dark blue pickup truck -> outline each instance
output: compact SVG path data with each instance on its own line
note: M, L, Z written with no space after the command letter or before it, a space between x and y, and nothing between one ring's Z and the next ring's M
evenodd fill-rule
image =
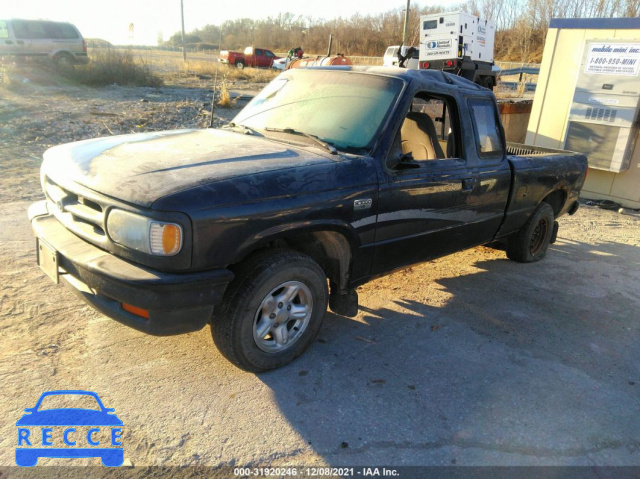
M559 215L575 213L587 169L585 155L506 143L493 92L458 77L441 72L377 68L336 67L292 70L279 75L224 128L172 131L110 137L57 146L45 152L40 178L46 199L31 206L29 214L36 237L39 265L56 283L63 278L80 296L109 317L149 334L166 335L196 331L210 322L215 343L228 360L251 372L281 367L302 353L316 337L327 309L353 317L359 308L355 287L403 267L489 242L504 241L508 258L524 263L541 260L556 236Z

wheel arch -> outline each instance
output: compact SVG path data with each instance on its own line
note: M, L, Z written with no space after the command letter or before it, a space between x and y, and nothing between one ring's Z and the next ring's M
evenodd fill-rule
M68 50L63 49L59 49L51 52L51 57L54 58L58 58L62 57L67 56L73 59L75 59L75 57L74 53Z
M562 188L558 188L548 194L543 198L542 202L549 204L552 208L554 212L554 217L558 217L566 201L567 197L567 192Z
M332 284L336 285L341 292L347 292L352 267L354 252L358 242L355 234L344 225L330 224L315 225L271 232L263 235L249 246L240 248L241 254L232 263L236 264L242 262L249 256L257 251L269 248L287 248L308 255L321 267Z
M66 65L70 67L74 67L76 63L76 56L71 52L67 50L58 50L51 55L51 60L56 67L61 67Z

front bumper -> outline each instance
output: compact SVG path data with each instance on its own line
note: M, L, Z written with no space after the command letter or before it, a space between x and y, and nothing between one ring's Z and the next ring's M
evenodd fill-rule
M57 252L59 277L66 281L79 296L104 314L128 326L152 335L174 335L199 330L210 320L214 306L220 303L227 286L233 278L233 273L225 269L192 273L165 273L123 260L81 239L69 231L52 215L47 212L46 201L33 204L29 209L29 216L35 236L43 240ZM149 311L149 318L144 318L124 310L122 302Z

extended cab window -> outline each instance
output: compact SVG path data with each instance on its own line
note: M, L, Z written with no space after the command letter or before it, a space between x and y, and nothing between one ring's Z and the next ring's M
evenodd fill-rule
M473 99L469 101L469 105L474 126L475 137L479 155L482 158L489 158L502 157L504 154L504 146L502 143L499 126L494 105L492 101L488 99Z

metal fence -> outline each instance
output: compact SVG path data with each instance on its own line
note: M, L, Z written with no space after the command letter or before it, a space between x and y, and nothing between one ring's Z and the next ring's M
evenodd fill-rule
M527 68L540 68L540 63L534 63L516 62L496 61L495 64L499 67L504 70L513 69L522 67Z
M117 46L118 49L145 50L151 55L156 51L159 55L162 52L174 52L177 54L182 52L182 48L169 46L157 47L133 46ZM363 56L345 55L352 61L354 65L362 65L381 66L383 63L383 56ZM511 69L523 67L537 68L541 67L539 63L496 61L495 64L502 69ZM217 58L219 52L216 50L200 50L192 48L187 48L187 53L195 53ZM288 52L273 52L280 57L286 57ZM325 55L323 54L309 54L309 56Z
M498 80L498 89L506 91L520 91L521 94L535 92L538 76L535 72L541 65L536 63L516 62L495 62L499 68L507 71ZM133 49L134 54L146 61L155 69L166 70L179 69L182 64L182 52L168 49L149 48L147 49ZM192 51L187 52L188 61L214 62L218 60L218 51ZM382 66L384 57L365 56L348 56L354 65L373 66ZM276 52L277 56L284 57L288 53ZM309 54L309 56L317 56Z

